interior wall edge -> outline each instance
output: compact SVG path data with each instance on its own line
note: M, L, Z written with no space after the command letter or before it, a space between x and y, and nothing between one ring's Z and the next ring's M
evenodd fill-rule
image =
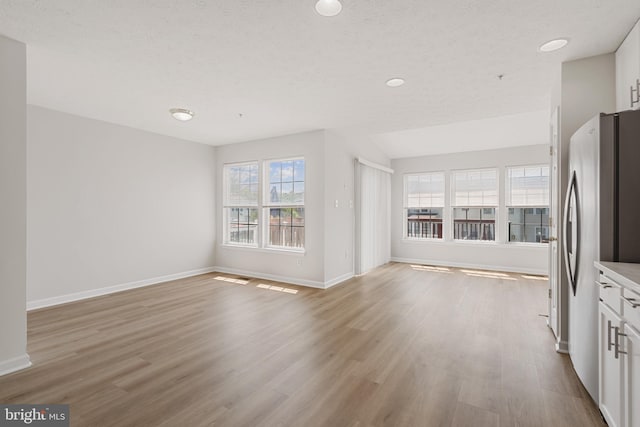
M111 286L94 289L68 294L42 299L30 301L27 302L27 311L35 310L77 301L120 292L137 288L159 284L179 279L191 277L216 271L214 267L207 267L163 276L140 280Z
M222 266L216 266L214 271L229 274L233 274L247 277L280 282L303 286L311 287L321 289L325 289L325 283L318 281L297 278L251 271L242 269L230 268Z
M32 365L29 355L25 353L19 356L2 361L0 361L0 376L7 375L14 372L28 368Z

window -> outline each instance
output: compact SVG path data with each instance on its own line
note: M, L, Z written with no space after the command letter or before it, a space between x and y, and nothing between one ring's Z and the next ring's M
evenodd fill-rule
M257 162L243 164L225 165L224 170L224 213L225 243L254 246L258 245L258 197L259 179Z
M451 176L452 198L453 236L455 240L473 240L492 241L496 240L495 230L496 214L498 203L498 174L497 169L481 169L479 170L470 170L454 171Z
M405 237L413 239L442 239L445 184L445 175L441 172L436 172L432 173L414 174L404 176L404 197Z
M549 236L549 166L540 166L508 167L506 173L506 205L508 209L508 230L509 242L547 243Z
M265 192L264 196L265 216L268 220L266 241L266 245L271 247L304 248L305 238L305 210L304 206L305 186L305 159L287 159L285 160L273 160L265 162L265 169L268 176L268 183L265 187Z

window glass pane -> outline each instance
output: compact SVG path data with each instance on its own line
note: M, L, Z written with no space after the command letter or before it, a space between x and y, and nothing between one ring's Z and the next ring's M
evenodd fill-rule
M406 183L405 207L411 208L424 207L444 207L444 173L424 173L424 174L405 175Z
M528 167L507 168L507 180L506 203L509 206L546 206L549 202L549 170L548 166L532 166Z
M293 161L284 161L286 162L282 162L282 182L292 182L294 177L293 176L294 174Z
M305 230L305 212L304 208L269 208L269 228L268 245L275 246L295 248L304 248Z
M487 169L485 170L474 170L456 171L452 173L452 180L453 206L498 206L498 189L497 180L498 174L496 169Z
M269 163L269 171L270 183L277 183L281 182L281 163L277 161L273 161Z
M549 229L549 210L546 206L541 208L508 208L508 234L510 242L548 243Z
M247 244L255 245L257 243L258 213L258 208L226 208L227 228L227 241L232 243Z
M248 164L246 165L233 165L225 166L225 179L226 183L224 199L226 205L236 206L241 205L248 206L256 206L258 202L258 164Z
M297 181L305 181L305 165L304 160L295 160L294 165L294 180Z
M265 199L265 204L280 205L304 205L304 200L305 184L304 180L305 170L305 163L304 159L298 159L296 160L274 161L268 162L267 170L269 170L269 178L268 195Z
M293 182L287 182L282 184L281 197L281 202L285 204L292 204L293 202Z
M298 181L294 182L294 191L293 202L296 203L304 203L305 183L302 181Z
M454 239L459 240L472 240L495 241L495 230L496 208L453 208L453 231Z
M443 213L443 208L408 208L406 211L407 238L426 239L442 239Z

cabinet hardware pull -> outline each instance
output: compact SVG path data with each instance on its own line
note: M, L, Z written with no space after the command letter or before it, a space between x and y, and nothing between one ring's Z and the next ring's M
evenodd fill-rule
M613 344L611 341L611 331L612 327L610 319L608 322L607 335L608 351L612 351L611 350Z
M618 359L620 354L627 354L627 352L625 351L621 351L619 348L620 343L619 341L619 337L622 336L627 336L626 334L622 333L619 332L619 327L615 327L615 341L614 350L615 354L614 355L615 359Z
M637 302L637 300L638 299L625 297L623 296L622 298L629 304L630 304L633 309L640 307L640 303Z
M640 79L636 79L636 87L631 86L630 89L630 93L631 109L636 103L640 102ZM635 100L634 97L634 91L636 94Z
M604 290L605 289L611 288L613 287L612 285L600 283L600 284Z

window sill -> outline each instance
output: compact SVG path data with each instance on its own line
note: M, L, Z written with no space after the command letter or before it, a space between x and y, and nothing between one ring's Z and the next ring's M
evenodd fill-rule
M546 248L548 247L548 243L526 242L508 242L505 244L514 247L519 247L538 248Z
M221 246L225 249L240 250L247 250L256 252L271 253L280 253L292 255L297 256L303 256L307 253L305 249L292 249L276 247L268 247L262 248L255 246L236 245L227 243L223 243Z
M402 238L401 243L406 244L427 245L431 244L435 245L454 246L478 246L501 247L506 247L516 249L532 249L547 250L548 245L544 243L533 243L511 242L482 241L468 240L455 240L433 239L418 239Z

